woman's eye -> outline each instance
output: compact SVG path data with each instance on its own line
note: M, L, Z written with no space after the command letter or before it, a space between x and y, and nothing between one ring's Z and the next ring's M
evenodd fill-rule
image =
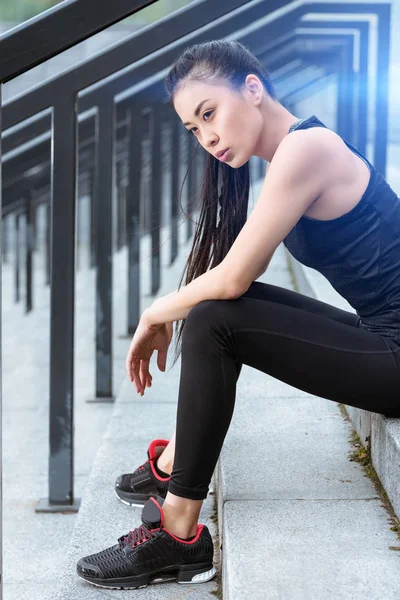
M213 111L214 110L208 110L210 111L206 111L203 115L203 120L206 115L211 115ZM190 129L189 128L189 132L193 134L194 135L195 135L194 130L198 128L195 127Z

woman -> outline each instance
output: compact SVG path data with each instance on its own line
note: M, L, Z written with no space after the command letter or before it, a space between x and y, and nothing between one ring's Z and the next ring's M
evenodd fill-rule
M237 381L243 363L316 396L392 416L400 416L400 402L396 402L400 388L400 201L394 192L364 156L313 116L300 121L277 101L269 76L261 63L240 43L233 41L213 41L190 48L175 62L166 79L166 90L181 121L208 153L200 219L187 269L186 286L154 303L142 316L126 360L127 373L141 395L151 382L149 363L153 350L158 350L158 367L164 371L174 321L182 320L182 358L177 417L176 440L155 440L148 449L149 460L132 474L120 476L115 485L119 497L130 505L147 500L142 513L142 525L119 539L115 546L78 561L78 574L93 584L118 588L137 588L161 579L189 583L208 581L214 576L212 540L208 529L197 520L233 414ZM320 271L357 312L353 314L288 290L254 281L264 272L281 241L303 263ZM255 154L270 163L258 201L246 222L249 186L249 158Z

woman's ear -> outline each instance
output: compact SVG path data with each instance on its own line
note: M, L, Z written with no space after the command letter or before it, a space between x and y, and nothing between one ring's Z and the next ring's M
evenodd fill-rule
M261 82L257 76L253 74L248 74L245 81L245 86L255 106L258 106L261 102L263 94L263 86Z

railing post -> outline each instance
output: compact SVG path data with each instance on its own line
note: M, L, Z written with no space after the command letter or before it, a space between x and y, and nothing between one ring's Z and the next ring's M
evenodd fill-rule
M161 131L160 104L153 104L151 116L151 187L150 201L151 211L150 218L151 232L151 295L157 294L161 284L161 259L160 244L161 208L162 204L161 193L162 188L161 183L162 174L161 165Z
M116 246L117 252L126 244L126 201L127 171L126 142L125 140L121 159L117 162L116 169L116 183L117 205L117 209L116 213L117 221Z
M15 293L14 300L17 304L20 299L20 213L18 210L15 214L15 271L14 269Z
M45 213L46 230L45 234L46 238L46 279L45 281L46 285L50 285L51 273L51 229L50 225L51 217L51 205L50 207L51 199L46 205L46 215Z
M1 230L2 234L1 236L2 256L2 260L3 264L8 262L9 238L9 218L2 218L2 226Z
M95 221L96 229L96 347L96 394L94 399L86 400L90 402L114 402L112 391L112 376L113 372L112 353L112 230L114 181L113 177L115 164L114 147L114 102L111 94L103 97L98 107L98 157L96 175Z
M171 243L170 264L173 264L178 254L178 224L179 202L179 166L180 146L179 123L174 110L170 107L169 114L172 129L170 142L171 144Z
M359 99L358 106L358 124L357 128L358 134L358 150L365 156L367 152L368 115L368 107L369 103L368 90L369 51L370 35L368 29L368 35L360 35L359 67L358 88ZM369 26L368 21L365 27Z
M375 130L374 151L374 166L379 171L383 178L386 178L387 155L388 119L389 74L390 54L390 39L391 29L390 25L391 17L391 6L388 4L381 7L382 12L378 20L378 51L376 71L377 75L376 80Z
M95 147L94 166L91 168L89 177L90 199L90 211L89 250L89 267L92 268L96 266L96 203L96 174L97 154L97 141L96 139Z
M28 313L32 310L32 263L33 241L33 207L32 188L26 192L26 202L25 206L26 214L25 243L26 286L26 305L25 312Z
M133 335L136 330L140 317L140 215L141 167L141 138L142 134L141 121L141 115L139 107L133 103L129 108L128 143L128 170L129 168L126 208L126 229L128 256L128 269L127 312L128 316L127 331L127 335Z
M193 158L195 150L195 146L196 142L194 136L190 135L187 143L188 145L188 166L190 165L188 174L187 185L188 192L187 193L187 205L186 212L188 216L187 219L187 232L186 239L187 241L191 239L193 235L193 225L192 221L193 215L194 195L195 189L195 159Z
M77 154L77 99L74 93L58 101L53 110L53 147L51 177L51 305L50 346L50 425L49 490L49 498L42 498L37 505L36 512L77 512L80 502L73 493L74 453L73 403L74 363L74 310L75 288L75 225Z

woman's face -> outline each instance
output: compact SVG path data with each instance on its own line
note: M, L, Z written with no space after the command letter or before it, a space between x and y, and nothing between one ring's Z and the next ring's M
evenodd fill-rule
M249 75L240 95L232 91L225 82L209 84L198 81L189 81L176 91L174 98L174 107L183 124L197 139L206 151L223 161L233 168L238 168L244 165L253 154L262 130L263 120L261 113L258 108L263 94L263 88L256 76ZM216 155L227 149L229 150L220 158Z

